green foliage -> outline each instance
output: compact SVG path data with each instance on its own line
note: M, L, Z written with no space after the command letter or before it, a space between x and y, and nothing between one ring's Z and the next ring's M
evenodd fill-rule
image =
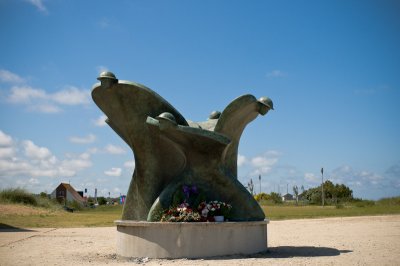
M377 205L388 205L390 206L395 205L400 206L400 196L396 197L386 198L381 199L376 202Z
M282 203L282 198L280 194L273 192L270 193L272 194L268 194L263 192L254 196L254 199L260 203L258 204L265 205L274 204L278 204Z
M99 205L106 205L107 203L107 201L105 197L98 197L97 200Z
M42 198L48 198L49 197L47 193L46 192L42 192L38 195Z
M369 200L358 200L356 201L355 201L354 205L357 207L364 207L371 206L375 205L375 201Z
M257 194L254 196L255 200L259 202L263 201L267 201L270 200L270 195L267 194L263 192L258 194Z
M6 189L0 192L0 202L9 203L20 203L35 206L39 205L34 195L21 188L14 188L16 189L10 188L12 189Z
M189 206L197 206L202 202L206 201L207 199L203 189L199 187L192 185L184 185L182 186L178 186L177 190L174 193L172 197L172 201L171 205L172 207L176 207L185 202L189 204ZM184 187L189 188L195 188L193 192L191 189L186 196L184 192Z
M270 197L271 200L276 204L282 203L282 198L280 194L275 192L271 192Z
M344 205L342 204L338 204L334 207L336 207L336 209L343 209L344 207Z
M10 188L12 189L7 189L0 192L0 203L10 203L30 205L35 207L39 207L51 210L53 211L61 209L60 204L55 200L49 199L46 193L42 192L46 195L44 197L43 194L35 195L26 191L26 190L19 188Z
M323 185L325 198L325 203L335 205L341 202L347 202L353 200L353 191L348 187L343 184L333 184L330 180L326 180ZM322 204L322 195L321 188L322 187L318 186L304 191L299 197L304 200L308 200L312 204Z
M69 207L74 209L75 210L82 210L83 208L83 206L79 203L77 201L73 200L73 201L68 202L68 205Z
M47 198L40 197L40 196L36 198L37 200L37 206L40 207L51 210L55 211L56 210L60 210L62 206L59 203L56 199L50 199L46 197Z

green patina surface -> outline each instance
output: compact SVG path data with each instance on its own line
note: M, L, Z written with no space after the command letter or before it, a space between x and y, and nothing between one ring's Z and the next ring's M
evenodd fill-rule
M230 203L234 206L230 218L235 221L259 221L265 218L264 212L248 191L237 179L237 159L239 142L241 135L247 124L254 120L259 114L264 115L273 107L272 101L265 96L257 100L253 95L244 95L235 99L221 112L212 112L208 121L200 122L187 121L173 106L152 90L142 85L126 81L120 81L110 72L104 72L99 76L100 83L95 84L92 93L93 100L108 117L106 121L110 126L133 150L135 157L135 168L129 188L122 216L122 220L154 221L161 210L166 209L171 205L174 194L185 184L194 184L202 191L207 200L218 200Z

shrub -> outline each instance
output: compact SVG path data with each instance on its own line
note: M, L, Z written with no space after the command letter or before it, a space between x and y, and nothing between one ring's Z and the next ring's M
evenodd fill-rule
M377 201L377 204L382 205L400 205L400 196L397 197L385 198L384 198Z
M0 192L0 201L3 202L16 203L20 203L35 206L39 205L34 195L21 188L16 188L14 189L10 188L12 189L7 189Z
M336 204L336 209L343 209L344 207L344 205L342 204Z
M270 197L271 200L276 204L282 203L282 199L281 195L275 192L271 192Z
M364 207L371 206L375 205L375 202L371 200L361 200L363 201L359 201L355 203L355 206L358 207Z
M270 199L270 196L267 194L263 192L261 193L260 193L254 196L255 200L259 202L262 201L266 201Z
M98 197L97 200L99 205L106 205L107 203L107 201L105 197Z
M38 195L42 198L48 198L49 197L47 193L43 192L42 192Z
M74 199L72 202L71 200L68 204L69 206L75 210L82 210L82 205L76 201Z

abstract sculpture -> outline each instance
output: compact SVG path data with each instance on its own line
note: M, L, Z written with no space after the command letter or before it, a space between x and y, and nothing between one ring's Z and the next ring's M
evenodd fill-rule
M258 100L253 95L243 95L232 101L222 112L212 112L207 122L193 122L185 119L173 106L152 90L142 85L132 82L118 80L112 72L103 72L98 79L101 82L94 85L92 93L93 100L108 117L106 121L110 126L133 150L135 157L135 168L128 192L122 215L122 220L151 221L156 221L159 212L170 207L174 194L186 184L194 184L203 191L207 199L228 202L233 206L231 217L231 221L263 221L265 217L264 212L248 191L237 179L237 160L239 140L246 125L256 118L258 114L265 115L273 106L272 100L264 96Z

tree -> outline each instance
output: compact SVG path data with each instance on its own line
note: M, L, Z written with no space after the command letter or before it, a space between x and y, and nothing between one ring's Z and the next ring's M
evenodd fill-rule
M248 188L252 196L254 195L254 185L252 179L250 179L250 182L248 184Z
M329 202L337 204L339 200L340 201L347 201L353 199L352 190L348 187L343 184L334 184L328 180L324 182L323 186L325 198ZM322 192L320 186L308 189L303 192L300 197L309 201L314 204L320 204L322 201Z
M101 205L106 205L107 203L107 201L105 197L98 197L97 200L98 200L98 204Z
M42 192L39 194L41 198L48 198L48 196L46 192Z
M293 192L295 196L296 201L296 205L298 205L298 199L299 191L297 185L293 186Z
M282 203L282 199L281 195L275 192L271 192L270 196L271 200L275 203Z

